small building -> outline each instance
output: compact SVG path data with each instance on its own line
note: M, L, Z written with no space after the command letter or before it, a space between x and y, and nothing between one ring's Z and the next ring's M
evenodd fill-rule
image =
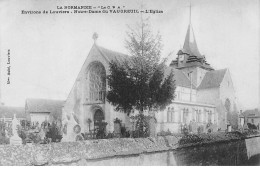
M20 107L4 106L0 106L0 121L4 121L6 125L6 126L10 126L12 122L12 120L14 116L14 114L16 114L16 118L20 121L25 119L26 118L25 111L24 107Z
M63 100L59 100L41 99L26 99L25 108L26 119L30 121L36 123L37 121L40 125L43 121L47 121L50 122L55 121L59 123L61 123L61 119L62 109L64 101Z
M243 113L245 117L245 123L255 124L253 125L258 126L260 125L260 111L258 109L254 109L252 110L247 110L243 112Z

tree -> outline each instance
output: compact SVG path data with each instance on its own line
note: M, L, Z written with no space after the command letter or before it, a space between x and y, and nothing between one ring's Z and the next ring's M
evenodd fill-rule
M168 71L168 75L164 72L168 69L165 64L166 60L160 61L161 51L162 47L160 34L158 32L155 37L151 31L148 18L145 20L141 19L141 23L137 24L136 29L129 27L130 31L127 32L126 47L131 55L128 58L120 62L117 60L110 62L110 73L107 77L108 83L110 89L107 94L107 100L115 107L117 111L122 111L128 114L134 109L138 110L142 114L144 110L161 109L161 110L171 103L174 98L175 86L173 70Z

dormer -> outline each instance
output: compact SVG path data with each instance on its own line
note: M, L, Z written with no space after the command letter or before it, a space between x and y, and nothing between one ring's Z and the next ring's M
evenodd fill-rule
M187 60L189 56L188 54L182 52L182 50L179 50L179 52L177 54L178 66L181 66L186 63Z

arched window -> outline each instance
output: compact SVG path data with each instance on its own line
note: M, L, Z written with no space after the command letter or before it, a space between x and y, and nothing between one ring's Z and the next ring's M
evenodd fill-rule
M212 113L213 112L209 111L208 116L208 123L212 123Z
M171 121L174 122L175 122L175 114L174 107L172 107L171 110Z
M225 101L225 108L227 112L227 116L226 114L227 121L230 121L231 119L231 112L230 111L231 107L231 103L229 99L227 98Z
M202 118L201 111L200 109L197 113L197 122L202 122Z
M228 113L229 112L230 112L231 103L229 99L227 98L225 101L225 107Z
M167 111L167 122L170 122L171 120L171 113L170 106Z
M93 63L90 68L89 73L89 87L90 101L104 101L105 97L106 80L106 76L104 66L100 63Z
M189 110L188 109L184 109L183 122L186 123L188 122L188 116Z

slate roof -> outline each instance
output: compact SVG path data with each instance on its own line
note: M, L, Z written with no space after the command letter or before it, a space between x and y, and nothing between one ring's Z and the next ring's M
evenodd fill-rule
M102 54L110 61L113 60L115 61L116 60L120 62L121 63L126 60L128 60L130 56L128 56L128 55L117 52L104 48L100 46L98 46L96 45L99 50L101 53Z
M65 101L61 100L57 100L43 99L26 99L26 103L25 110L27 113L34 112L34 113L49 112L56 115L61 116L62 112L62 108Z
M180 70L174 68L168 67L165 69L165 76L168 76L170 73L172 69L174 73L174 77L176 85L176 86L180 86L190 88L190 79ZM194 89L196 88L192 83L192 88Z
M16 115L16 117L19 118L25 118L25 108L23 107L18 107L4 106L0 106L0 118L4 118L2 117L9 118L13 118L14 116L15 113Z
M221 70L216 70L207 72L204 77L201 83L198 88L198 90L203 89L211 88L215 88L219 87L222 81L227 70L228 69L219 69Z

